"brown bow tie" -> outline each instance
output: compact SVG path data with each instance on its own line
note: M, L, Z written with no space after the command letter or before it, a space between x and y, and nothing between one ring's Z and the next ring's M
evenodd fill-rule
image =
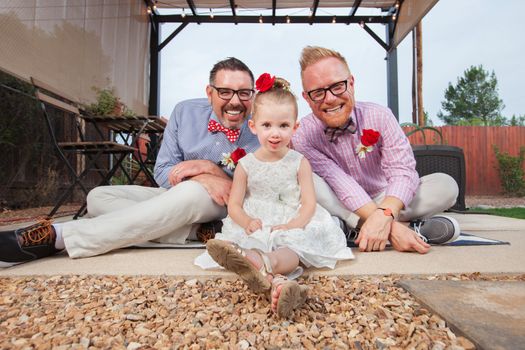
M350 118L343 126L335 128L327 127L323 130L329 142L336 143L338 138L345 133L348 132L352 134L356 133L357 129L357 127L353 120L353 118Z
M239 138L240 134L240 130L238 129L230 129L225 127L216 121L214 120L210 120L208 126L208 131L213 132L223 132L231 143L233 143Z

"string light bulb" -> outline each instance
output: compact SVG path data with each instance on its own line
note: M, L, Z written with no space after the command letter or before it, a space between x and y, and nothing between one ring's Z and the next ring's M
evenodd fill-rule
M363 21L360 21L359 25L360 25L363 29L365 25Z
M155 2L152 7L153 11L156 11L157 9L156 2Z
M396 2L395 4L395 8L398 9L399 9L400 5L399 6L399 2Z
M181 16L182 18L186 17L185 10L183 7L182 10Z
M152 13L151 9L148 5L147 9L147 13L150 14Z
M392 17L392 20L395 21L396 21L397 16L395 13Z
M212 10L210 7L210 18L212 18L213 20L214 16L214 15Z
M261 23L263 23L263 19L262 14L260 14L259 19L259 23L263 24Z
M333 16L332 21L333 24L337 23L336 22L336 16Z
M312 8L308 9L310 10L309 15L311 18L313 15L313 9Z
M289 25L290 21L290 18L287 14L286 19L286 23L288 23Z

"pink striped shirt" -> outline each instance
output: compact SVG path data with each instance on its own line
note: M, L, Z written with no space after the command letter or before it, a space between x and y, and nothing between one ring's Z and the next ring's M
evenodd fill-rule
M388 108L373 103L357 102L351 116L357 124L357 130L355 134L345 133L338 138L336 143L330 142L324 132L326 126L311 113L300 120L300 126L293 138L293 146L309 160L314 171L326 181L334 191L337 196L349 210L355 211L365 205L382 192L387 196L398 197L407 207L412 199L419 185L419 177L415 169L415 159L409 142L395 117ZM380 137L373 150L367 154L364 159L359 158L355 150L360 141L362 129L372 129L380 132Z

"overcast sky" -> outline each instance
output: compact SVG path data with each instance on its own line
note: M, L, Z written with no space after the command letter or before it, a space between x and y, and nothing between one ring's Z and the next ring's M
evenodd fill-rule
M265 72L283 77L291 82L292 89L299 98L299 116L307 114L309 109L305 101L300 97L301 89L298 60L302 48L307 45L319 45L337 50L345 56L355 78L356 99L387 105L385 51L358 25L329 24L319 25L278 25L190 24L175 37L163 50L161 56L161 115L169 116L175 104L185 99L204 96L210 70L214 63L232 55L245 62L257 76ZM435 116L441 107L441 102L449 82L455 83L469 66L482 64L486 70L494 71L498 79L499 95L505 105L503 115L508 116L525 114L525 42L521 20L523 0L494 1L490 0L440 0L423 19L423 79L424 107L436 124L441 124ZM398 48L399 100L401 122L411 121L412 40L410 33ZM162 28L163 37L167 36L179 25L166 23ZM384 38L384 25L370 25L375 32Z

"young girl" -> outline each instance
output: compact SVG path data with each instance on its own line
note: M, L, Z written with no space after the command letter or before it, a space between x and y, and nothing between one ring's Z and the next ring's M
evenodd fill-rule
M222 232L207 242L207 252L196 258L195 263L204 268L223 267L238 274L255 293L271 291L271 308L281 317L287 317L306 300L307 288L290 279L301 274L303 269L298 265L334 268L338 260L354 258L350 248L346 248L346 239L344 234L325 209L316 204L311 168L307 160L299 153L288 148L292 136L298 126L297 119L298 108L295 96L291 93L288 82L265 73L257 81L256 87L259 91L255 98L252 118L249 122L250 131L257 135L261 146L258 150L240 159L235 169L228 207L228 217L223 220Z

